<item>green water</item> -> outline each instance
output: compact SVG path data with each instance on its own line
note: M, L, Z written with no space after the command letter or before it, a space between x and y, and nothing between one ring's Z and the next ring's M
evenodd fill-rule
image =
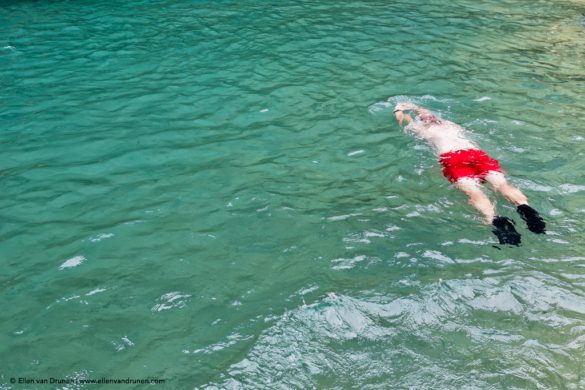
M576 389L585 387L585 242L584 120L585 61L584 2L572 1L427 1L383 2L135 1L131 2L5 1L0 4L0 259L0 389L145 388L136 384L111 386L10 384L10 378L161 378L167 381L152 388L187 389L277 388L282 389ZM496 239L458 192L444 179L430 147L398 130L387 97L420 103L469 128L470 137L504 165L513 183L522 188L549 224L546 237L529 233L511 206L498 197L498 213L515 218L524 243L520 248L495 247Z

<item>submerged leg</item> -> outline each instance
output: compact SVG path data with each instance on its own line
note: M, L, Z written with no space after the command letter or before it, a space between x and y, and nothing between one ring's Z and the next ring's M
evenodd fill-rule
M487 224L491 223L495 214L495 207L486 195L482 190L480 185L476 179L462 178L455 183L455 187L465 193L469 198L468 203L481 213L482 213Z
M528 199L519 189L508 183L503 173L495 171L490 171L485 178L486 181L491 184L494 189L505 197L505 198L516 206L528 203Z
M517 211L526 223L529 230L535 233L540 234L545 233L545 222L536 210L529 206L527 197L517 188L508 183L504 175L500 172L491 171L486 177L486 179L493 187L497 191L517 207Z
M495 216L495 207L482 190L480 184L475 179L461 179L455 185L458 189L466 193L469 198L469 203L475 208L482 213L487 224L491 223L494 227L492 231L497 237L501 244L519 245L521 241L521 236L515 229L513 221L507 217Z

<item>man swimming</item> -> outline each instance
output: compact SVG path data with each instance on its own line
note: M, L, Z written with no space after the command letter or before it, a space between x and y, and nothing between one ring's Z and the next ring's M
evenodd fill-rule
M443 168L443 174L458 189L464 192L469 198L469 203L483 215L487 224L493 225L493 232L498 237L500 244L519 245L522 239L514 226L516 222L506 217L495 215L495 206L482 190L481 184L487 182L498 192L516 206L516 210L527 224L528 229L534 233L541 234L545 233L545 224L538 212L528 205L528 199L519 189L508 183L499 162L489 156L466 138L464 128L450 121L439 118L430 111L410 103L398 103L393 112L400 126L406 122L404 129L413 133L431 143L438 154ZM413 111L417 114L414 119L404 111Z

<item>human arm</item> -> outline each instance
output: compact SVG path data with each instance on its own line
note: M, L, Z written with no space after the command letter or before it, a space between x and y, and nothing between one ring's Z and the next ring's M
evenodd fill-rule
M398 103L395 107L394 111L393 112L400 126L405 120L407 123L407 125L410 125L413 121L412 117L408 114L405 114L404 111L417 110L419 107L411 103Z
M405 120L407 122L407 126L411 124L413 121L412 117L408 114L404 114L403 110L397 109L393 111L393 112L395 116L397 121L398 121L399 125L402 125Z

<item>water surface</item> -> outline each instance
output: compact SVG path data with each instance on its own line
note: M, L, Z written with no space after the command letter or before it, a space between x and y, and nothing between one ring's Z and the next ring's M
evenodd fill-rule
M25 385L9 385L9 377L65 378L167 378L164 388L317 388L346 389L428 388L443 389L583 388L583 350L585 346L584 163L583 102L585 79L583 3L578 1L430 1L278 2L137 1L125 4L110 2L5 2L0 10L0 146L0 252L1 258L0 387L24 389ZM467 127L471 138L504 164L512 182L522 188L549 224L546 237L530 234L511 206L496 196L499 213L516 219L524 242L520 248L493 247L498 242L461 195L444 178L429 146L401 132L393 120L388 96L420 103Z

